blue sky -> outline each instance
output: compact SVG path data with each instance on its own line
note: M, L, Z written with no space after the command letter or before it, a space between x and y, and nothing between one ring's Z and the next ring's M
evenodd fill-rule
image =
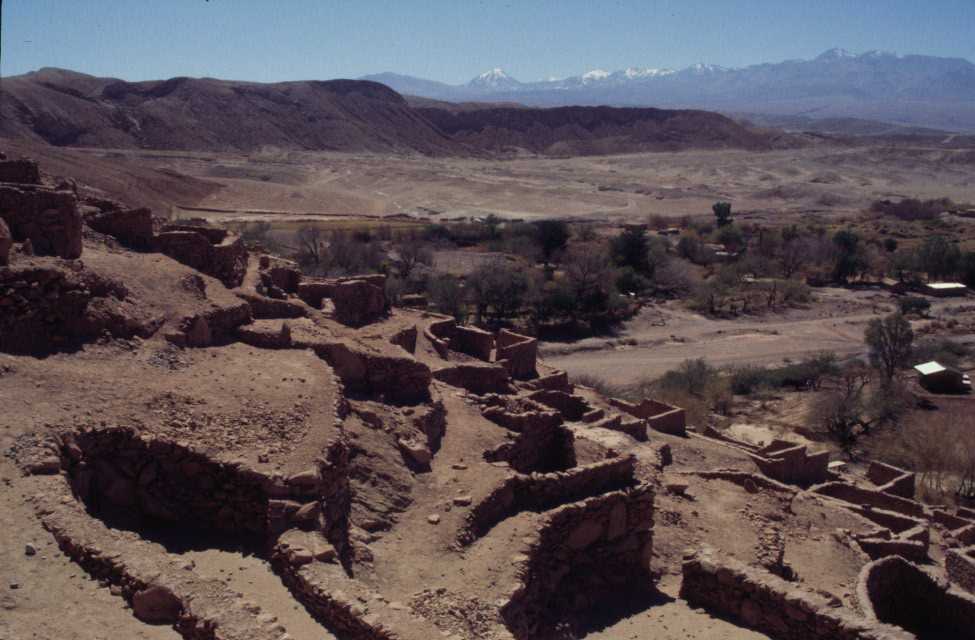
M975 0L759 0L743 1L513 0L489 1L463 0L210 0L4 0L0 73L6 77L49 65L132 80L165 78L180 75L263 81L352 77L389 70L454 83L464 82L484 70L498 66L524 81L572 75L596 68L612 70L633 66L680 68L698 62L734 66L796 58L810 58L836 45L855 52L876 49L975 59Z

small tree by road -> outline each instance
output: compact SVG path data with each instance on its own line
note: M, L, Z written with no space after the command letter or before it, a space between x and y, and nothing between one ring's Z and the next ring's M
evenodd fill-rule
M885 382L893 379L898 369L907 365L911 355L914 335L909 322L902 313L897 312L882 319L876 318L870 321L865 332L865 341L869 349L869 354L871 362L881 374Z

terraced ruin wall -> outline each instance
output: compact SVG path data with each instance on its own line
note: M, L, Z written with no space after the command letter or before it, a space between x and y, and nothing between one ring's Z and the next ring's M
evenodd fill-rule
M517 638L544 637L548 631L547 626L555 620L571 620L620 593L632 593L653 586L650 568L654 495L650 485L642 484L635 487L605 494L559 507L545 514L536 534L522 556L516 559L519 580L502 609L502 617Z
M926 638L952 638L958 640L975 638L975 597L957 590L948 588L946 584L936 579L917 566L898 556L890 556L867 564L861 571L857 586L857 597L867 617L899 626Z
M863 618L848 610L832 607L824 597L801 590L794 585L766 571L746 566L730 558L718 558L710 549L685 557L682 569L683 575L680 594L691 606L698 607L764 633L777 640L909 640L915 636L900 629Z
M467 544L480 537L501 521L523 511L539 512L563 504L610 491L622 489L635 484L634 474L636 461L635 457L631 455L573 468L562 472L539 474L512 474L500 485L470 511L464 529L459 536L459 541Z
M952 549L947 552L945 558L945 566L949 580L956 584L970 593L975 594L975 547L970 547L966 549Z

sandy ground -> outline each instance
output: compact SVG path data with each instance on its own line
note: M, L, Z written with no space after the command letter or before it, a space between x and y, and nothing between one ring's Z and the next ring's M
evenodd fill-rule
M935 146L844 146L825 144L802 149L755 153L735 150L674 152L574 158L473 159L275 151L268 150L247 155L227 153L72 150L73 155L124 160L127 165L177 172L219 187L207 196L174 198L172 205L225 209L221 212L174 209L176 215L222 219L257 218L280 219L280 214L381 215L404 213L434 220L492 214L516 218L560 216L632 221L651 216L707 215L714 200L732 200L738 213L751 219L775 221L786 213L852 215L875 199L913 196L927 198L947 196L957 201L975 201L975 166L957 159L957 151Z
M714 366L746 365L770 365L798 359L823 351L832 351L842 358L864 354L863 334L869 320L894 311L896 299L884 292L825 288L815 290L816 300L806 308L761 316L745 316L730 320L709 318L682 308L680 301L646 307L611 338L590 338L571 343L545 343L540 351L547 364L567 370L571 374L595 375L613 384L628 384L643 378L656 378L689 359L704 358ZM937 301L932 303L932 314L949 313L951 309L971 303L963 300Z

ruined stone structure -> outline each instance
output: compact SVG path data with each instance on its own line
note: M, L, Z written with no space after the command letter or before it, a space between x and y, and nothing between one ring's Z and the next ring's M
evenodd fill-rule
M867 618L895 625L914 633L921 638L955 638L961 640L975 638L975 597L952 588L935 578L919 567L898 556L889 556L866 565L861 571L857 587L857 596Z
M915 495L916 474L904 470L897 467L876 461L872 461L868 467L867 478L882 492L909 499L913 499Z
M828 479L828 472L829 452L825 451L809 454L806 446L782 440L777 440L758 450L750 457L764 474L782 482L804 486L808 486L824 482Z
M686 416L683 409L662 402L647 398L637 404L610 397L609 401L611 405L635 417L645 421L647 426L653 430L668 434L682 436L686 435Z
M242 240L237 236L222 229L198 225L180 224L182 225L166 225L154 239L155 249L190 267L219 279L228 287L237 287L242 283L246 269L248 255Z
M506 329L502 329L498 334L496 342L497 346L496 360L504 365L513 379L523 380L537 377L536 363L537 357L537 339L517 334Z
M147 251L153 249L154 229L151 211L147 208L131 209L126 209L115 203L109 201L85 216L85 223L94 230L115 237L123 245L136 250Z
M686 557L682 567L681 597L693 606L701 607L717 615L724 616L768 635L776 640L910 640L914 636L895 627L866 619L849 610L836 607L823 596L801 590L794 585L764 570L748 567L730 558L718 558L712 549L704 549Z
M77 207L77 198L73 192L56 190L39 184L18 184L0 183L0 218L5 221L15 242L30 241L34 253L41 255L50 255L68 259L80 258L82 252L82 219Z
M652 551L653 490L648 484L607 493L555 508L542 516L537 533L517 560L519 581L512 591L501 612L509 628L519 638L544 637L550 625L559 620L569 620L624 591L630 593L651 589L650 562Z
M946 553L945 562L946 571L950 581L972 594L975 594L975 546L971 546L963 549L951 549Z

